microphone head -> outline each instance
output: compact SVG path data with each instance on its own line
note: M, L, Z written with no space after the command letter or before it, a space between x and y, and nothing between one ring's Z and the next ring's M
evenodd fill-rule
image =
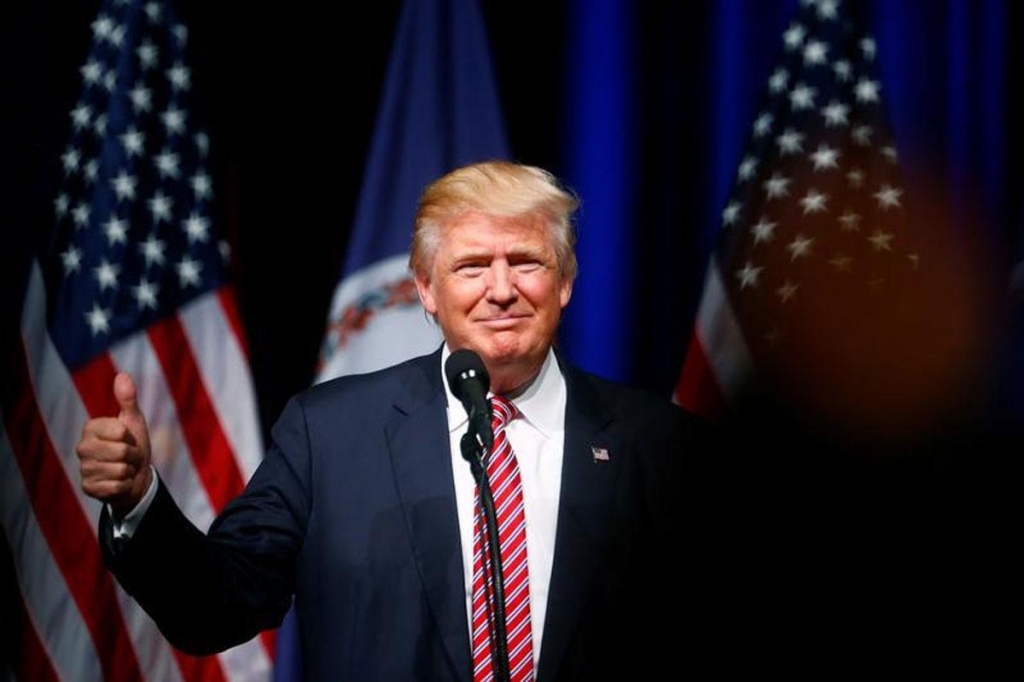
M449 356L445 364L445 374L452 393L461 401L465 402L464 388L468 381L480 382L485 395L490 386L490 378L482 359L475 351L464 348L455 351Z

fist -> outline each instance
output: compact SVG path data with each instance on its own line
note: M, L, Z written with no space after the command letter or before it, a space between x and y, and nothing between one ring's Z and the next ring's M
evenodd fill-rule
M136 402L136 387L128 373L119 373L114 379L113 392L120 409L117 417L103 417L91 419L84 426L81 439L75 450L79 459L83 491L88 495L111 505L116 517L121 518L135 507L144 495L152 480L150 442L145 419Z

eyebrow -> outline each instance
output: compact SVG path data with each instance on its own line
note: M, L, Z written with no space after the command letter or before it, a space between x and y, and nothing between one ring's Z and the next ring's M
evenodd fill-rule
M489 260L493 253L484 249L475 249L462 251L451 255L445 262L449 265L458 265L463 263L484 260Z
M488 259L492 258L494 254L494 250L485 248L477 248L471 247L452 254L448 261L450 263L458 263L466 261L481 259ZM507 250L505 255L512 258L525 256L530 257L543 258L545 251L543 248L530 245L514 245Z

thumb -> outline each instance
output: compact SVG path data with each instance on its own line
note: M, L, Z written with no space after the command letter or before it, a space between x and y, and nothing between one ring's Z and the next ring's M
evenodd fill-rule
M145 418L137 403L137 393L135 384L129 373L121 372L115 376L113 388L114 396L120 408L117 419L127 427L131 435L131 441L142 449L144 461L149 462L149 450L148 429Z
M129 373L121 372L115 376L113 387L114 395L120 409L118 417L120 420L141 418L142 414L137 404L137 393L135 384Z

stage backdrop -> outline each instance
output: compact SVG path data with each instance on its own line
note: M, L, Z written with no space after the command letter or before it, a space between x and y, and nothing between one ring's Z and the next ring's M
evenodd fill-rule
M729 606L761 606L749 630L772 631L772 614L794 605L802 619L799 635L818 643L826 637L816 623L843 624L845 640L862 650L899 641L903 630L961 639L991 620L977 604L998 608L1007 563L1002 549L1024 409L1021 324L1024 199L1021 165L1024 76L1024 5L1010 0L871 1L719 0L686 3L583 0L562 3L481 1L511 158L551 169L580 194L580 273L560 340L567 356L587 369L670 397L680 381L708 271L774 72L786 57L783 37L809 5L821 22L835 11L873 35L874 81L902 179L899 201L924 234L932 259L920 265L946 286L949 297L915 310L917 346L902 349L910 360L934 358L927 375L934 400L906 433L849 433L849 422L811 419L791 403L763 395L765 412L726 429L731 441L722 505L708 513L710 527L720 523L745 554L728 553L738 590ZM230 245L230 263L264 436L288 397L313 382L331 298L346 255L401 3L391 0L353 8L196 1L174 3L187 26L192 103L206 113L214 220ZM0 65L4 94L0 115L0 200L5 228L0 256L0 351L16 353L33 252L48 245L77 100L100 2L16 0L0 17ZM15 647L13 571L7 551L2 562L4 641ZM21 381L3 367L4 418ZM941 658L956 650L948 645L926 654ZM871 620L866 630L853 627L854 616ZM999 650L999 634L981 628Z

